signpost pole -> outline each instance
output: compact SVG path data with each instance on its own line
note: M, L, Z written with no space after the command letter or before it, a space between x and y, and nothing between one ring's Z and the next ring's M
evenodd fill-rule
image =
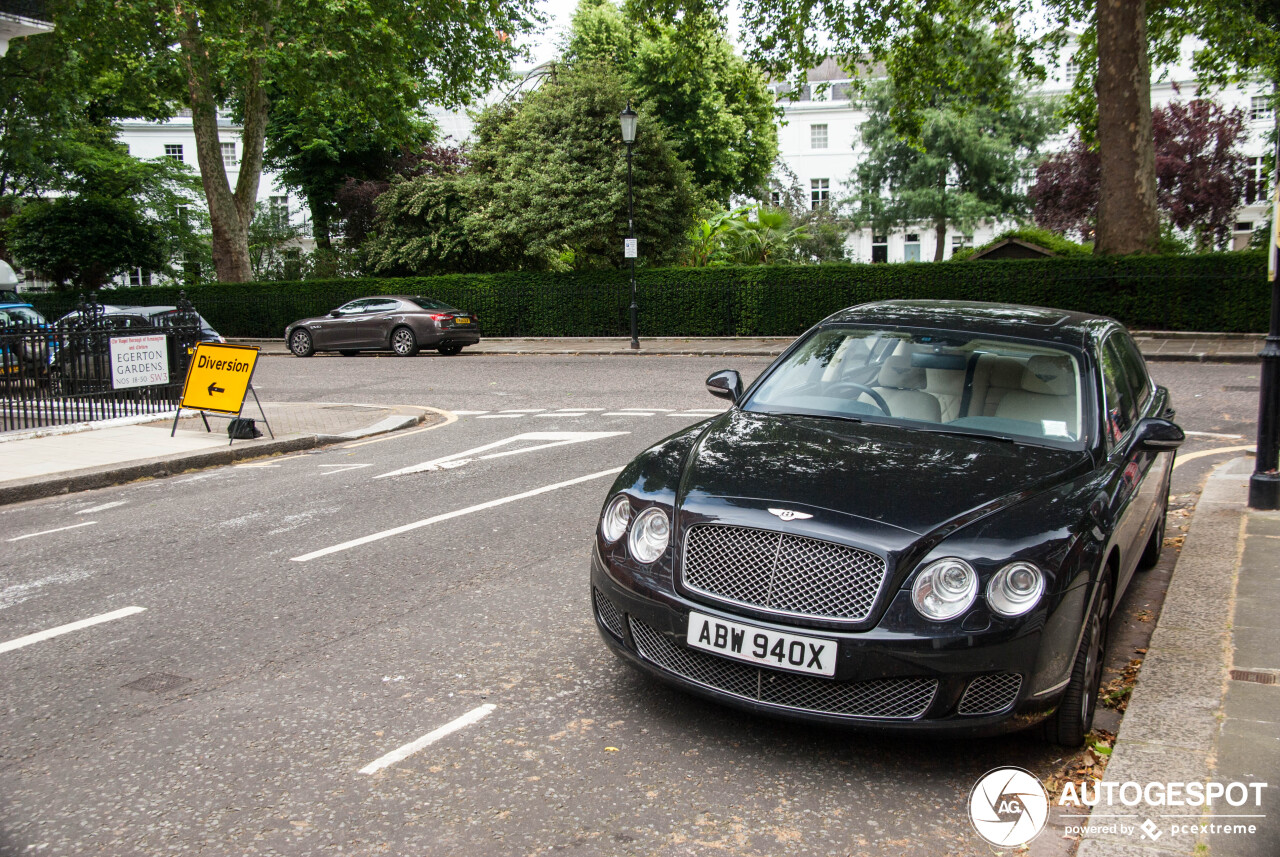
M1280 181L1277 181L1272 216L1271 241L1268 250L1268 277L1271 287L1271 299L1269 332L1259 356L1262 361L1255 470L1250 479L1248 505L1254 509L1271 510L1280 509L1280 376L1280 278L1278 274L1280 251ZM1278 137L1276 166L1280 169L1280 137Z

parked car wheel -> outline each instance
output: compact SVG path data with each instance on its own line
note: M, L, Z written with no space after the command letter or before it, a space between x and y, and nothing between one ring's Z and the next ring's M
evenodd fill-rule
M463 346L456 344L446 344L438 346L437 351L444 356L454 356L461 352Z
M340 355L347 357L354 356L360 353L359 351L354 349L339 350Z
M1164 498L1164 502L1160 516L1141 557L1138 564L1139 569L1146 570L1154 567L1159 561L1161 554L1166 531L1168 508L1168 488L1166 487Z
M1083 745L1092 727L1102 678L1111 609L1111 591L1109 569L1103 569L1098 583L1099 591L1088 619L1067 690L1056 713L1047 723L1046 729L1049 740L1062 746L1077 747Z
M290 335L289 346L291 351L295 356L302 357L308 357L314 355L314 347L312 338L310 333L304 329L297 329Z
M397 356L409 357L417 355L419 351L419 347L416 336L410 328L402 326L397 328L392 332L391 339L392 348Z

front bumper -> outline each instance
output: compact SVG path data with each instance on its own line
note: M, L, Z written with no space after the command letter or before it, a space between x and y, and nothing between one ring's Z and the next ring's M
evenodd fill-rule
M612 578L597 551L591 552L592 608L600 633L613 652L641 671L702 697L767 716L877 730L942 733L978 736L1015 731L1035 725L1053 712L1065 688L1043 689L1047 677L1037 675L1041 632L1033 627L1020 633L967 634L962 638L879 632L837 633L763 622L689 600L673 592L640 593ZM834 679L793 673L726 658L685 645L689 610L784 632L816 635L839 641L839 654Z

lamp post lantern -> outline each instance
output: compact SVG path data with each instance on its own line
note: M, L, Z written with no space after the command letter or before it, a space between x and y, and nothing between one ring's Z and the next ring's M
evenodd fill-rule
M632 108L629 101L620 115L620 121L622 137L627 149L628 205L628 239L624 247L624 256L630 260L630 274L631 296L630 313L631 349L639 350L638 331L638 310L635 271L635 263L638 250L635 239L632 168L632 150L636 135L638 115Z

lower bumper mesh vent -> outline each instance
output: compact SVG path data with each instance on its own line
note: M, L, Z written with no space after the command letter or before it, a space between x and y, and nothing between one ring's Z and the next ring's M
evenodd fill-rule
M845 682L775 671L732 661L681 646L632 617L631 630L641 657L666 670L702 685L747 699L812 712L857 717L893 719L913 719L921 717L932 702L938 687L938 680L923 678L898 678Z
M996 674L977 677L970 682L959 704L958 711L959 715L983 715L1000 713L1012 707L1017 697L1022 681L1022 676L1018 674Z
M597 589L593 588L593 596L596 612L604 626L617 638L625 640L625 634L624 630L625 624L622 612L605 596Z

